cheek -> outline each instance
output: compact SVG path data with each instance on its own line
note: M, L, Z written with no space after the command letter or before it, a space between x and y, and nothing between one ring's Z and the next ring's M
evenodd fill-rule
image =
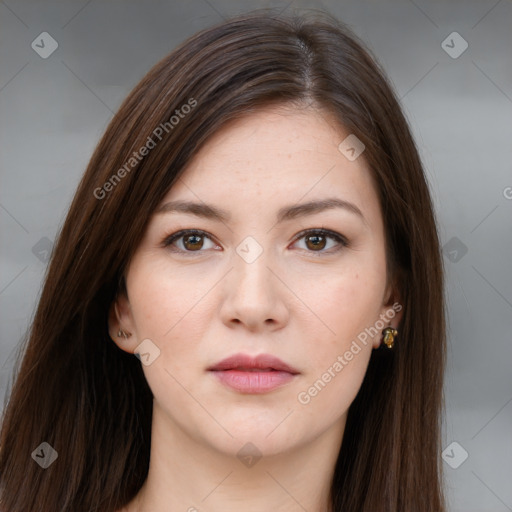
M369 315L363 311L356 314L355 310L359 304L347 300L346 305L340 303L329 319L331 328L335 329L336 335L328 339L326 337L317 339L315 345L309 348L309 367L304 379L304 383L297 397L298 402L306 408L306 412L310 413L314 416L321 415L323 421L328 423L337 420L341 414L346 412L357 395L364 378L372 351L372 343L363 343L356 337L364 328L365 321L360 318L365 318Z
M324 422L334 421L342 414L347 411L357 394L364 378L373 347L370 338L359 338L366 328L374 323L379 307L378 295L368 282L354 274L329 280L325 285L323 298L315 304L322 320L329 328L322 327L323 335L311 337L315 341L307 347L309 366L304 383L297 397L298 402L305 407L308 413L322 415Z
M208 293L219 278L211 269L191 271L187 268L182 271L170 270L168 262L161 258L146 259L135 263L131 268L130 280L127 284L130 295L131 308L139 342L149 338L157 347L159 354L152 364L143 367L146 378L155 396L163 397L172 394L180 405L183 391L178 383L189 383L191 371L202 370L201 341L212 322L212 316L216 310L211 301L213 294Z
M173 397L173 407L178 409L187 405L187 395L179 384L188 382L190 369L198 366L198 349L196 341L200 339L210 319L206 310L208 302L200 299L205 295L212 278L208 279L206 284L202 285L203 280L195 275L193 281L189 272L171 272L165 262L145 261L133 262L127 281L132 315L139 343L147 338L157 347L152 349L160 352L151 364L141 366L147 381L155 397Z
M186 323L189 330L199 326L196 322L191 322L191 318L203 318L197 313L208 303L202 299L215 281L214 276L210 275L201 275L197 272L192 274L186 270L181 272L171 269L165 258L154 258L152 262L149 258L134 265L131 274L131 280L127 284L130 294L130 302L134 321L140 336L159 339L167 344L175 337L176 333L183 331ZM193 331L188 330L189 337L193 336Z
M385 285L385 276L370 266L360 268L346 269L338 274L332 274L327 278L318 281L315 286L309 286L312 282L304 282L301 292L305 303L314 311L321 322L324 338L331 341L330 345L341 348L367 327L373 324L378 317Z
M315 403L311 410L319 407L318 411L334 419L341 413L347 410L357 394L364 378L373 349L372 340L366 329L373 326L378 317L385 285L385 274L381 273L377 259L360 258L357 263L354 258L352 265L346 265L344 271L321 281L320 293L316 293L314 298L310 295L309 299L314 303L314 309L324 324L317 322L319 330L314 337L311 329L309 338L315 341L307 347L309 366L305 385L302 389L303 395L298 397L300 404Z

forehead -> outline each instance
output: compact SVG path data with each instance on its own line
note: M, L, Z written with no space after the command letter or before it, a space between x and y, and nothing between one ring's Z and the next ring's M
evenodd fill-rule
M234 208L247 207L277 210L282 204L335 196L356 203L370 217L379 215L378 199L370 172L362 156L351 162L337 147L350 135L333 117L324 111L286 107L269 107L228 123L206 142L189 163L181 177L164 198L163 202L179 199L198 200Z

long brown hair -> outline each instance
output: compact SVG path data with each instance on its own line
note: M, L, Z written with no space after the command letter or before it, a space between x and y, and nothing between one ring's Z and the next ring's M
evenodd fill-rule
M397 282L404 311L395 348L374 350L360 391L351 406L331 488L331 510L354 512L444 512L440 457L440 437L445 346L445 321L442 262L434 213L421 161L398 101L384 73L364 45L343 24L322 13L299 17L274 16L264 11L239 16L196 34L155 65L127 97L99 142L76 193L52 255L39 303L18 363L0 434L0 509L5 512L67 511L112 512L127 504L142 486L149 468L152 405L152 394L137 358L120 350L108 336L108 310L117 294L124 289L123 275L152 213L199 148L228 121L271 104L311 104L333 114L350 134L355 134L365 145L364 157L374 178L384 218L389 273ZM43 470L30 454L45 441L59 454L48 468Z

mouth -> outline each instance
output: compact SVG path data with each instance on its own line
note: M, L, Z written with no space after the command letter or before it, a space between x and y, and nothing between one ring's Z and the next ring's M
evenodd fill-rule
M228 371L232 370L248 372L264 372L279 371L273 368L267 368L263 369L246 367L238 367L236 368L232 368L221 371Z
M260 394L269 392L278 388L292 381L300 372L291 366L277 358L268 354L262 354L255 357L244 354L235 354L206 369L217 378L219 382L231 389L241 393L250 394Z

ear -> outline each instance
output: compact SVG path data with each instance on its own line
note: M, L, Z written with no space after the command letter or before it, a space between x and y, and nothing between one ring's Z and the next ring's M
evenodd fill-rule
M384 327L391 327L398 330L397 340L399 340L400 335L399 326L402 320L404 307L402 301L401 295L398 290L398 283L395 279L387 288L380 314L380 320L384 323ZM383 337L382 336L375 336L374 341L374 348L378 348L383 342Z
M137 339L138 339L129 300L125 293L119 293L113 302L110 307L108 320L110 337L119 348L129 353L133 353L138 344ZM121 330L122 334L118 334Z

